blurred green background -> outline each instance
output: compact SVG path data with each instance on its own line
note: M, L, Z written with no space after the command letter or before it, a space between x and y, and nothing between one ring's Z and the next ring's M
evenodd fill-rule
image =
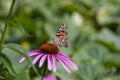
M65 23L68 27L67 31L70 42L70 47L68 48L60 48L61 52L68 54L77 64L79 68L79 70L70 74L69 74L63 69L61 65L57 65L58 70L55 74L53 71L53 74L63 78L66 80L71 80L71 78L74 80L120 80L120 0L16 0L16 3L10 21L5 41L5 43L22 51L27 54L27 51L35 49L39 49L40 45L44 44L45 43L52 43L52 38L54 38L56 33L56 32L61 24ZM34 73L31 69L28 69L28 65L26 61L26 63L18 64L19 59L17 58L21 55L19 55L14 51L7 48L3 48L3 53L7 55L7 56L10 60L14 69L17 74L14 78L17 80L40 80ZM5 22L6 19L9 11L12 0L0 0L0 37L1 39L2 32L4 28ZM6 78L5 80L12 80L13 78L12 76L10 79L10 74L12 75L13 72L9 70L8 69L9 73L3 71L6 71L0 66L0 80L4 80L3 78L3 74L5 74Z

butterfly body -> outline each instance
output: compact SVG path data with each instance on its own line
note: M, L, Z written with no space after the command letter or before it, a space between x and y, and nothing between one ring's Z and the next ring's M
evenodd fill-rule
M53 38L53 40L54 44L58 45L60 47L66 47L66 49L69 45L69 42L66 29L67 29L67 26L64 24L62 24L59 28L56 34L55 38Z

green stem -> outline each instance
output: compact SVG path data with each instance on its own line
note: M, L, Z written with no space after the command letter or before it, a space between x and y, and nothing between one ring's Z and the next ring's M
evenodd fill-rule
M0 52L2 49L2 47L4 43L5 37L9 23L9 19L13 10L14 5L16 0L13 0L8 14L7 20L6 20L4 29L2 37L0 43Z
M47 69L47 63L46 61L44 68L43 67L43 72L42 76L44 77L46 75Z
M42 76L41 80L43 80L43 76L44 78L47 72L47 62L46 60L42 70L42 75L40 76Z

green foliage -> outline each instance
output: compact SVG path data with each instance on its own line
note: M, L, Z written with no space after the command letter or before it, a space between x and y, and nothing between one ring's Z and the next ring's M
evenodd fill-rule
M30 80L29 73L28 69L27 71L25 71L21 73L17 76L15 80Z
M40 80L41 78L39 75L39 69L34 67L36 66L31 64L31 59L27 56L27 52L31 49L31 50L35 49L39 49L40 45L44 44L45 43L52 43L52 38L54 38L57 30L60 24L66 24L68 27L67 31L70 42L70 47L66 48L60 48L60 51L67 54L77 63L79 70L70 74L68 74L58 62L57 67L57 72L52 72L55 76L60 77L66 80L72 79L75 80L120 80L120 76L119 78L120 72L120 0L16 0L15 6L12 13L11 18L10 16L8 25L9 24L5 38L4 45L0 47L2 49L0 53L0 80ZM4 30L5 22L8 16L9 11L12 0L0 0L0 42L3 35ZM20 56L24 56L27 60L23 63L19 63ZM29 68L32 66L33 70ZM32 73L32 75L29 74Z

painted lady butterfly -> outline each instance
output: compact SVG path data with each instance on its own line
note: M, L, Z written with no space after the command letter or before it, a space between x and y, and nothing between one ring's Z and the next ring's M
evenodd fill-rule
M66 30L67 28L68 27L64 24L60 25L60 26L56 34L55 38L53 38L53 40L54 44L58 45L60 47L66 47L66 49L69 45L69 42Z

